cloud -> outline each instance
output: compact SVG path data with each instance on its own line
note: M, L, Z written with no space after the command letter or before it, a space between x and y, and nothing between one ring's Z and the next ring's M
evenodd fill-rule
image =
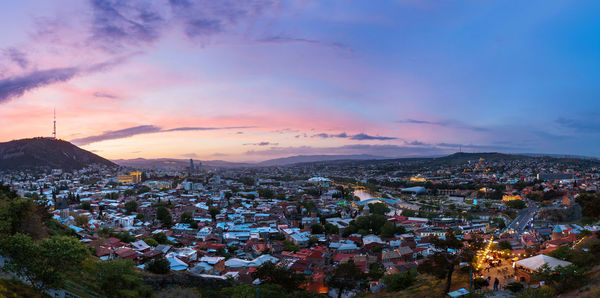
M13 98L22 96L25 92L48 85L53 83L62 82L69 80L79 73L79 69L72 67L67 68L57 68L31 72L25 75L17 77L12 77L0 80L0 103L7 101Z
M262 38L256 41L263 43L277 43L275 44L284 43L302 43L310 45L321 46L331 48L337 50L341 50L349 52L353 52L352 48L348 46L341 43L335 42L325 42L317 40L311 39L293 37L282 35L275 35Z
M443 127L450 127L462 129L485 132L486 131L490 131L490 129L488 128L475 126L466 124L455 120L437 121L420 120L414 119L404 119L396 121L396 123L409 124L416 124L429 125Z
M246 143L242 145L247 146L269 146L267 145L276 146L280 144L278 143L274 143L266 141L262 141L264 142L254 143Z
M352 144L336 147L315 147L309 146L287 147L273 147L262 150L249 150L244 153L249 156L262 156L270 158L277 156L310 155L359 155L363 154L393 158L394 157L427 156L436 156L455 152L449 148L429 147L420 147L393 145Z
M164 20L160 15L157 10L153 10L151 6L138 1L91 0L90 3L92 10L92 32L91 41L110 51L114 51L116 47L120 49L127 45L140 46L141 43L150 43L159 39Z
M102 98L115 99L119 99L120 97L111 93L106 92L102 92L98 91L99 92L94 92L93 95L95 97Z
M555 123L559 125L560 127L565 128L580 133L595 133L600 132L600 121L597 121L595 115L592 119L588 120L584 120L565 118L559 118L555 120Z
M44 70L34 71L21 76L11 77L0 80L0 103L4 102L17 97L23 96L26 92L52 84L62 82L68 81L79 75L101 71L105 70L131 57L128 55L109 60L101 63L97 63L87 67L76 67L56 68Z
M361 133L353 135L348 135L347 133L343 132L342 133L336 134L319 133L319 134L312 135L312 137L325 138L346 138L354 140L391 140L397 139L396 137L374 136L369 135L367 134Z
M164 132L183 131L202 131L217 130L234 129L238 129L257 128L254 126L236 126L232 127L180 127L169 129L163 130Z
M85 137L71 140L73 144L81 146L97 142L108 140L125 138L141 134L156 133L161 131L160 127L152 125L143 125L112 131L106 131L99 135Z
M110 131L106 131L101 134L97 135L73 139L69 141L78 146L82 146L107 140L119 139L131 137L136 135L165 132L186 131L198 131L221 130L231 129L254 128L250 126L244 127L180 127L168 129L164 129L158 126L152 125L141 125L118 130Z
M377 136L373 136L362 133L360 133L350 137L350 139L355 140L391 140L398 139L395 137L391 137Z
M13 47L11 47L3 51L4 55L7 57L22 68L27 68L29 64L29 61L25 53L18 49Z

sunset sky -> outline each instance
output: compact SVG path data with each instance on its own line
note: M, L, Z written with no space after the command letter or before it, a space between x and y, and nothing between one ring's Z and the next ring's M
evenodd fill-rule
M441 155L458 151L476 152L551 153L600 157L600 1L279 1L263 0L225 1L204 0L120 1L96 0L0 1L0 142L29 137L52 135L52 112L56 108L58 137L110 159L171 157L208 160L253 161L302 154L367 154L392 157Z

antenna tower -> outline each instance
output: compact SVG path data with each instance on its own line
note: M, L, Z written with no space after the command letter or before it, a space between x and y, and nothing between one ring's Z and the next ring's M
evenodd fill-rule
M56 139L56 113L54 108L54 113L53 128L53 138Z

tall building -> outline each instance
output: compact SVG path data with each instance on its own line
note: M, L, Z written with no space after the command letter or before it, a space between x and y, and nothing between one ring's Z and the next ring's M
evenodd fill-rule
M133 171L135 172L130 172L130 174L128 175L122 175L118 176L118 182L121 183L131 183L136 184L141 183L141 174L143 174L139 171Z
M195 172L194 163L193 159L190 159L190 172L193 173Z

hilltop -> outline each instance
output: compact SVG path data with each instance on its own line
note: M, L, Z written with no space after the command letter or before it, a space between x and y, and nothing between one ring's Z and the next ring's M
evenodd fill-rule
M94 164L109 166L117 166L114 163L95 154L80 148L66 141L50 138L41 138L35 138L23 139L0 143L0 170L10 170L40 168L55 168L67 170L79 169Z

